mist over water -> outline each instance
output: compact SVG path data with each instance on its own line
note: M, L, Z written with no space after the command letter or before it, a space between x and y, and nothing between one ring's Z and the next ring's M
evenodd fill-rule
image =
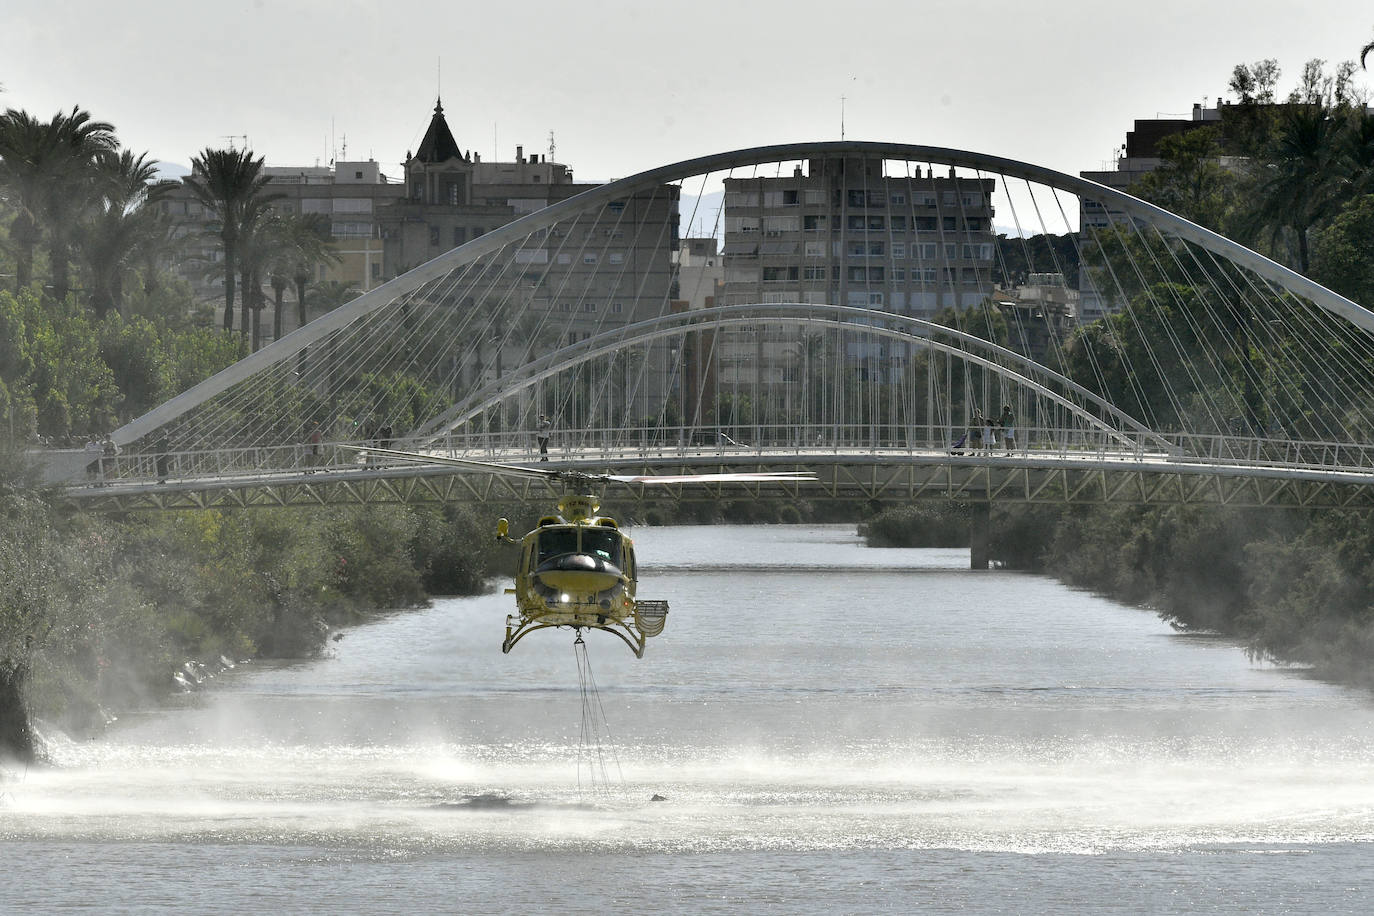
M636 528L642 596L670 599L668 626L640 660L606 633L586 636L609 732L610 783L592 782L579 754L580 703L571 632L536 632L505 657L499 647L510 598L499 593L386 616L349 631L317 662L241 666L172 707L127 715L100 741L56 745L57 767L18 774L0 786L0 851L14 870L0 905L61 906L99 899L114 908L238 911L248 905L378 911L525 912L540 909L700 912L920 909L1169 911L1204 906L1229 911L1367 912L1374 896L1358 868L1374 839L1374 703L1369 696L1250 661L1230 643L1175 634L1154 615L1022 574L968 571L966 550L866 550L845 527Z

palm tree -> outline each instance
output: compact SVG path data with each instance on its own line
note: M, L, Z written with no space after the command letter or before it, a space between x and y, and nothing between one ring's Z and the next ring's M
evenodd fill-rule
M273 248L273 225L278 217L269 203L273 198L264 195L249 200L243 209L239 227L239 241L238 264L240 283L240 334L247 337L251 335L253 352L259 348L260 336L260 313L266 301L261 288L264 276L267 272Z
M72 228L91 194L96 156L118 148L113 128L109 123L92 121L89 113L74 106L70 114L59 113L45 123L20 110L8 109L0 119L0 185L7 189L17 214L9 230L16 261L16 288L24 288L33 280L34 253L45 236L49 242L50 266L54 298L64 299L69 289L68 270Z
M217 213L220 219L220 237L224 247L225 306L223 324L225 330L232 330L235 287L235 271L238 267L240 237L245 213L251 202L269 197L263 192L271 177L262 174L264 157L254 158L250 150L206 149L192 160L193 174L184 181L203 205Z
M105 152L99 158L99 197L91 217L81 226L80 247L89 277L90 302L98 318L104 318L110 310L121 312L123 307L123 278L132 265L167 235L162 216L156 207L157 200L165 194L168 186L152 184L156 177L156 163L143 154L136 157L128 150L120 152Z
M328 220L320 214L296 215L287 213L274 215L263 227L267 274L274 292L273 339L281 338L283 332L284 292L294 282L298 301L298 327L306 323L306 288L313 276L317 265L327 262L338 262L340 258L329 245L330 229Z
M290 249L293 257L292 276L296 290L298 314L298 326L303 326L307 321L307 286L314 275L317 266L328 263L339 263L341 258L331 245L332 235L329 219L321 214L305 214L293 221Z
M1335 179L1341 147L1340 125L1321 104L1291 106L1281 117L1259 167L1255 183L1257 206L1244 228L1254 237L1268 234L1271 244L1278 243L1289 232L1296 246L1297 269L1306 275L1309 268L1309 231L1338 208L1339 200Z

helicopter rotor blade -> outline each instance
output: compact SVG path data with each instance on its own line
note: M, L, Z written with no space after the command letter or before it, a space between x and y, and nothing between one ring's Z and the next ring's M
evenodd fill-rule
M386 458L425 464L440 464L473 471L491 473L505 476L552 481L610 482L636 484L683 484L729 482L804 482L817 480L815 473L805 471L733 472L675 475L613 475L564 470L532 468L485 461L366 446L341 446L367 455L372 454Z
M723 482L805 482L818 480L813 472L796 471L794 472L732 472L678 475L605 475L605 479L623 483L650 484L681 484Z
M498 474L504 476L519 477L542 480L557 480L566 476L565 472L549 469L541 469L502 464L493 462L366 446L345 446L343 448L354 450L366 455L372 454L391 459L427 464L437 464L451 466L468 470Z

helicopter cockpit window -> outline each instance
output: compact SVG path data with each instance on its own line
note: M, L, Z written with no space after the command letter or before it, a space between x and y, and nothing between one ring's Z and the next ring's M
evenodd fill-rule
M621 536L618 531L608 528L586 528L582 532L583 551L588 554L599 557L617 566L621 564Z
M577 552L577 530L573 528L553 528L541 531L538 543L538 562L542 562L550 558L566 554Z

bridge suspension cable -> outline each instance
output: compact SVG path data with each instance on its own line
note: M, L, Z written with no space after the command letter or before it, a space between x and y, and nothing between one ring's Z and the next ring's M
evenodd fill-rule
M307 442L316 428L329 440L442 441L454 450L530 449L539 415L550 416L562 448L621 448L728 442L836 448L891 446L945 450L983 416L1010 412L1022 448L1124 440L1185 455L1253 451L1257 444L1361 464L1374 416L1374 315L1259 255L1157 208L1081 179L994 156L928 147L841 142L747 150L665 166L540 209L453 249L300 329L116 432L122 446L167 435L180 452L240 449L246 454ZM679 239L679 223L709 228L702 241Z

